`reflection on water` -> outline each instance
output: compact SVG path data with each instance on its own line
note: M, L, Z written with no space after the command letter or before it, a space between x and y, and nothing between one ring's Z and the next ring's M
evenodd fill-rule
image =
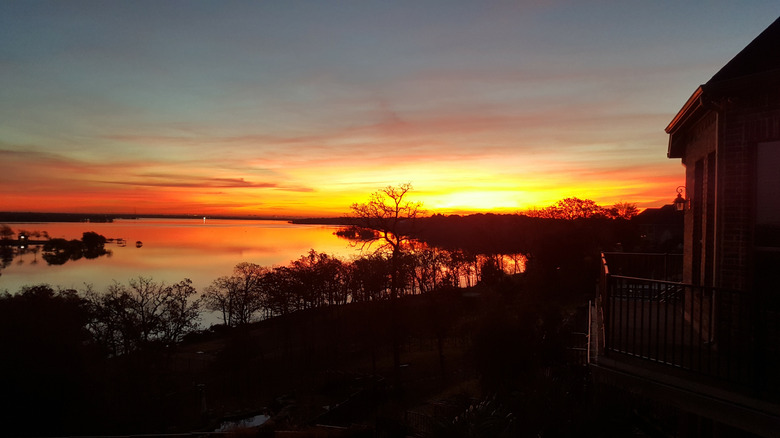
M49 265L61 265L69 261L75 261L82 258L92 259L111 254L110 250L105 249L105 245L108 241L105 237L94 232L84 232L80 240L74 239L70 240L61 238L56 238L48 240L42 245L43 251L43 257Z
M118 220L112 223L65 223L7 224L15 230L30 229L46 231L51 238L80 239L84 232L91 231L109 238L104 248L112 253L110 257L71 260L61 265L50 265L41 261L43 252L41 246L11 247L0 247L4 268L0 277L0 291L15 292L25 285L45 283L66 288L83 289L85 284L90 284L100 291L114 281L125 282L134 277L143 276L171 284L189 277L197 289L201 290L219 276L229 275L236 263L249 262L269 267L283 265L307 253L310 249L348 259L359 253L348 242L333 235L335 227L308 225L295 225L280 221L210 220L205 223L201 220L171 219L140 219L135 220Z
M246 418L237 420L225 421L220 424L218 428L213 431L215 432L227 432L242 429L256 427L260 426L266 422L270 417L263 414L259 414Z

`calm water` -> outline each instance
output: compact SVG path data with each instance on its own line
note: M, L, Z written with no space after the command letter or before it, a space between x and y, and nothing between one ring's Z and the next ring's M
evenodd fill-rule
M16 292L21 286L44 283L67 288L83 289L85 283L92 284L96 290L103 290L115 280L124 283L133 277L144 276L170 284L189 277L200 292L217 277L230 274L236 263L249 262L269 267L285 265L305 254L311 249L347 260L360 253L357 249L350 247L349 242L333 235L336 227L309 225L295 225L280 221L206 220L158 219L140 219L136 220L118 220L112 223L8 223L13 230L46 231L53 238L80 239L83 232L94 231L108 238L123 238L128 243L124 248L112 243L105 245L113 254L90 260L84 259L69 261L62 265L48 265L41 255L29 252L13 259L10 265L0 271L0 291ZM142 247L136 248L135 241L142 241Z

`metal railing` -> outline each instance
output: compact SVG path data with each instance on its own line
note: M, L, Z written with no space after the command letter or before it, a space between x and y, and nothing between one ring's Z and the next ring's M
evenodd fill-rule
M709 375L735 382L747 384L753 372L752 355L754 336L747 322L753 320L753 310L745 295L735 292L662 281L619 276L610 276L605 306L606 346L607 351L621 353L703 374Z
M608 260L610 273L614 275L619 275L658 280L673 281L678 282L682 281L682 274L683 258L682 254L656 253L634 253L612 252L603 253L604 260Z
M604 328L604 354L617 357L623 355L653 362L750 388L751 392L767 394L777 390L780 379L773 368L778 365L780 338L774 321L778 318L777 312L762 305L759 294L686 284L679 282L614 274L612 261L607 265L608 254L602 258L602 270L600 299Z

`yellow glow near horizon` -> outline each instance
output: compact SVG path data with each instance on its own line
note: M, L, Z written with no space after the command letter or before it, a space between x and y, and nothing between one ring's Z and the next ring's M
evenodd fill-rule
M509 193L501 191L453 191L453 192L430 196L427 201L423 201L424 205L428 206L431 210L440 211L486 211L497 210L501 211L512 210L516 210L519 206L517 193Z
M366 202L371 194L386 186L410 182L414 186L407 199L413 202L421 202L427 214L518 213L533 208L542 208L568 197L590 199L605 207L621 201L637 203L639 208L656 207L673 200L673 188L681 185L681 173L674 165L666 166L649 180L646 173L630 168L597 172L572 165L567 171L561 164L541 161L534 166L493 157L471 160L443 159L435 163L409 160L396 163L370 162L337 163L321 167L308 164L279 169L268 181L249 172L224 171L209 176L209 168L175 169L165 173L154 163L139 165L129 183L116 174L113 168L59 168L51 165L47 174L62 175L57 191L6 190L2 202L9 211L47 211L107 213L223 215L282 217L331 217L349 214L351 204ZM94 172L93 179L104 181L98 185L77 178L88 171Z

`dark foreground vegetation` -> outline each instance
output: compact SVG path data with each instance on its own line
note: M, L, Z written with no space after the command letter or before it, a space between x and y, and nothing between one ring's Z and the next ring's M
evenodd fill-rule
M377 244L379 251L348 263L314 251L287 266L270 269L249 263L239 264L232 274L215 280L205 291L196 291L186 279L170 286L141 277L125 285L116 283L106 291L72 291L39 284L0 297L0 384L7 402L2 414L4 436L105 435L213 431L222 419L263 413L271 418L262 426L243 433L268 437L281 430L297 436L534 436L624 436L634 429L636 420L618 406L603 406L591 391L585 356L588 300L595 294L599 251L659 244L642 237L640 222L595 217L566 220L511 215L437 216L414 222L415 206L408 207L406 220L383 222L386 217L399 218L398 211L359 207L366 220L345 234L359 242ZM196 321L204 307L220 313L224 323L201 331Z
M582 352L572 347L583 347L584 312L579 304L583 290L555 296L518 274L466 289L447 288L405 298L311 309L233 328L220 326L185 337L182 343L149 343L126 354L111 357L94 342L88 329L90 305L76 294L39 285L0 299L0 342L5 354L0 369L6 401L4 433L12 435L90 435L179 432L214 429L218 419L263 411L272 417L261 430L316 430L318 425L332 426L348 436L400 436L417 431L433 436L568 436L583 434L610 436L591 397ZM399 342L402 367L393 368L394 343ZM616 423L614 432L625 431Z

